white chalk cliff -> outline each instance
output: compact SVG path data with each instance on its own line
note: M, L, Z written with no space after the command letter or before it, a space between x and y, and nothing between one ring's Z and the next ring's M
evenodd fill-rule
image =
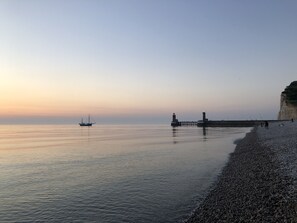
M295 81L285 88L287 89L281 93L280 108L278 119L280 120L297 119L297 81Z

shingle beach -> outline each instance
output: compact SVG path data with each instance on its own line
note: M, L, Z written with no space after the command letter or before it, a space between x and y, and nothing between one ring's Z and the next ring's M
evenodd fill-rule
M195 211L188 221L188 223L199 222L297 222L297 121L291 122L270 123L269 128L257 127L247 134L245 138L238 143L235 150L231 155L227 164L218 178L217 182L204 201Z

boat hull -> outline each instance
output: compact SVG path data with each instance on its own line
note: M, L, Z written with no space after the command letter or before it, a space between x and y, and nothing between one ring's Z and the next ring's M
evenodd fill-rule
M93 123L79 123L80 126L92 126Z

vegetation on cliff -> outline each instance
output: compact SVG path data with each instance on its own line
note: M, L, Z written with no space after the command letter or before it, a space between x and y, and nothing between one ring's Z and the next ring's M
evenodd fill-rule
M286 101L291 104L297 105L297 81L292 82L289 86L288 85L282 93L286 95Z

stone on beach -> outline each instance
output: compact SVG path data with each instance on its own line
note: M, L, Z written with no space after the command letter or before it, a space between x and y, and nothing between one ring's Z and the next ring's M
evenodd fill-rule
M204 201L187 221L188 223L197 222L297 222L297 126L297 122L284 122L281 126L277 123L270 124L268 129L259 127L253 130L242 140L238 144L235 150L230 156L229 162L224 168L216 184Z

